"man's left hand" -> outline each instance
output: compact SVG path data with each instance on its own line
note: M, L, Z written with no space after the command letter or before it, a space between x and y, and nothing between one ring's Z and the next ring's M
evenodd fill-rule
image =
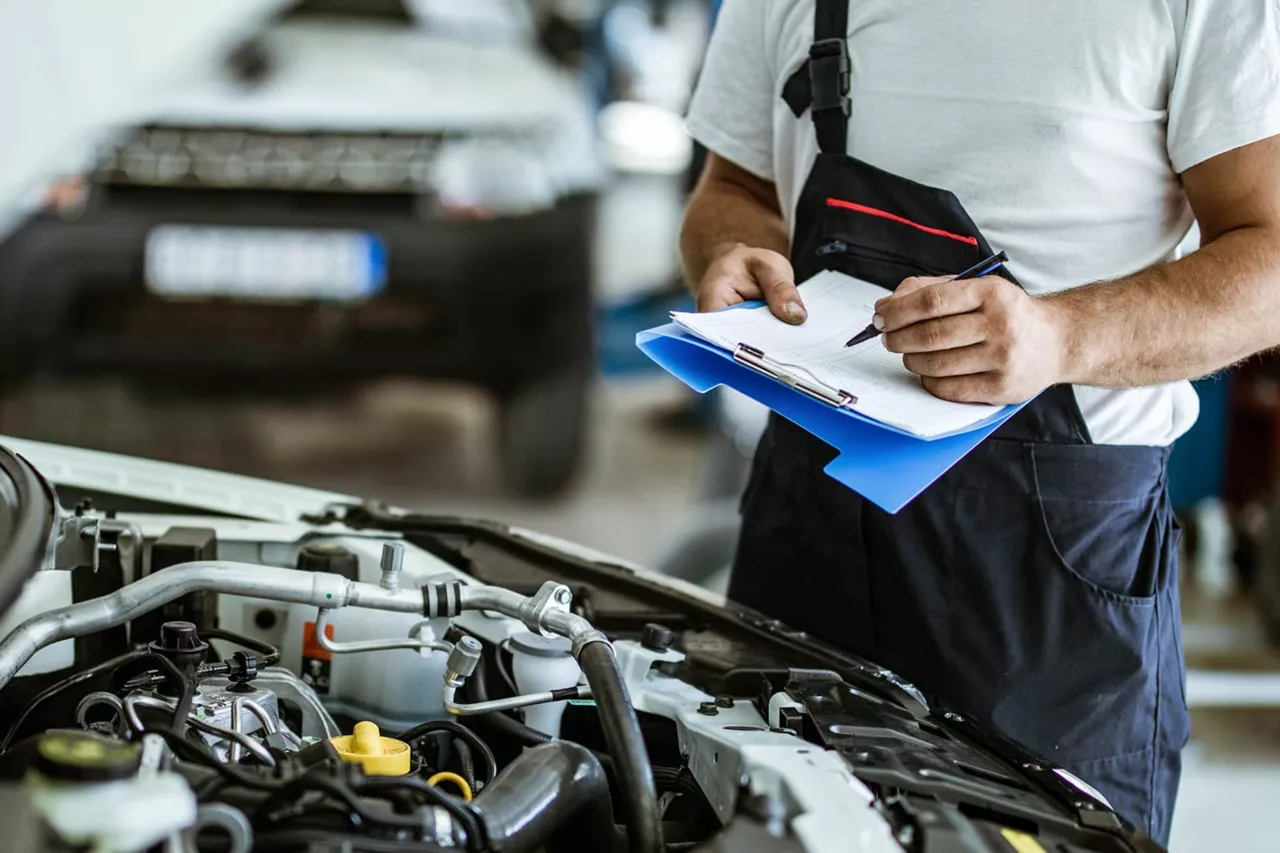
M891 296L877 301L875 323L883 332L883 345L890 351L904 354L904 367L921 376L925 388L939 398L960 402L1007 404L1024 402L1048 386L1063 381L1064 337L1061 318L1048 301L1031 297L1024 290L999 276L959 281L942 278L909 278Z

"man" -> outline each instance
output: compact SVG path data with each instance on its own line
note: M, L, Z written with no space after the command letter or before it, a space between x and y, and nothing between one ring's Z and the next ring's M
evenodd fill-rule
M1197 418L1198 402L1187 381L1280 343L1280 140L1280 11L1260 0L1087 0L1030 4L1013 0L730 0L724 5L689 116L689 130L713 152L688 209L680 246L701 311L764 297L779 318L798 324L807 316L795 282L832 268L886 287L874 319L888 348L939 398L990 403L1034 401L902 512L891 517L821 473L832 449L775 415L760 445L747 494L730 596L901 672L942 703L997 729L1099 789L1122 815L1163 843L1167 838L1187 731L1176 568L1177 534L1164 483L1168 448ZM947 281L994 251L1009 252L1008 272L972 281ZM1181 261L1174 258L1194 218L1200 222L1203 248Z

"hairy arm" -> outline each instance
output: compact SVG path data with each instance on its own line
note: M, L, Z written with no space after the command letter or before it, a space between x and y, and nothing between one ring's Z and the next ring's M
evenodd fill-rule
M689 202L680 237L680 247L686 280L698 299L698 310L711 311L752 299L766 299L777 316L792 323L804 322L805 315L788 258L789 232L778 203L776 186L712 152Z
M1188 170L1182 180L1202 231L1202 248L1177 263L1159 266L1127 278L1046 297L1061 315L1064 334L1063 381L1102 386L1148 385L1205 375L1280 344L1280 138L1273 138L1222 154Z
M1280 344L1280 137L1232 150L1190 169L1181 177L1202 231L1202 249L1180 261L1155 267L1125 278L1034 298L999 277L952 283L943 279L911 279L877 305L876 323L885 330L885 347L903 354L906 367L922 376L928 389L946 399L1000 403L1021 402L1051 384L1068 383L1112 387L1148 385L1202 376Z

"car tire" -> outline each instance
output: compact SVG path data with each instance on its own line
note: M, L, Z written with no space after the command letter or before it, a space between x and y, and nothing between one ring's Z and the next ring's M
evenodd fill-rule
M570 486L578 473L585 452L590 392L590 372L586 365L576 365L563 371L534 381L499 397L498 455L503 483L509 493L522 497L545 498L559 496Z

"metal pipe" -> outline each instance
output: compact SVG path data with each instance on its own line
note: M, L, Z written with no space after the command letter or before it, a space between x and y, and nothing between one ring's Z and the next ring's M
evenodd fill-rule
M328 638L325 631L329 616L329 608L319 608L316 616L314 632L318 644L327 651L334 654L356 653L399 649L440 651L447 652L452 649L452 644L440 641L418 639L412 635L406 638L393 638L359 641L337 642Z
M4 687L35 653L52 643L117 626L191 592L206 591L323 607L356 606L401 612L422 612L422 593L418 590L386 591L375 585L350 581L338 575L220 561L182 563L155 573L106 596L46 612L25 621L0 642L0 688Z
M556 634L571 639L573 646L573 653L576 657L586 645L597 642L609 643L604 634L598 631L584 618L568 611L571 596L567 587L548 581L536 596L528 597L504 588L492 586L462 586L461 591L461 609L494 611L521 621L532 631Z
M234 731L207 722L191 713L187 719L188 724L196 730L240 744L257 758L269 766L276 766L275 759L267 749L260 743L238 731ZM130 695L123 700L124 715L133 732L142 733L147 730L137 712L138 707L157 709L173 713L177 703L170 703L157 697L142 695Z
M237 705L253 714L260 722L264 731L269 735L277 733L278 729L277 723L263 707L255 701L244 697L237 697L233 702L233 712Z
M119 734L124 716L123 704L119 697L112 693L104 691L97 691L88 694L81 699L76 708L75 713L77 723L83 728L89 728L88 716L91 709L96 705L104 704L110 707L114 712L113 727Z
M261 705L243 696L239 696L233 700L230 713L231 719L231 729L238 733L245 733L242 727L244 710L248 710L257 718L263 729L268 735L277 733L278 728L276 723ZM243 756L243 748L239 741L233 741L230 747L229 754L230 763L238 764Z
M455 701L456 693L460 683L446 683L443 694L444 709L455 716L471 716L518 709L530 706L552 702L590 698L591 694L589 686L581 685L561 691L548 691L467 704L460 704Z

